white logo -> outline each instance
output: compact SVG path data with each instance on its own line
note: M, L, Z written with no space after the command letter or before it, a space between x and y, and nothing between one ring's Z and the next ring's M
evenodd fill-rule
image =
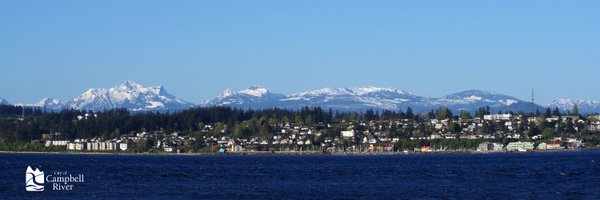
M44 172L38 169L37 167L35 171L29 166L27 167L25 179L26 181L26 191L44 191Z

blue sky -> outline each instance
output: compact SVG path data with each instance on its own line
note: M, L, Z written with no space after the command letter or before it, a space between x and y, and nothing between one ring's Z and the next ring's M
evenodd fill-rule
M163 85L171 93L193 103L214 97L227 88L246 88L254 84L267 86L272 92L289 93L326 87L376 86L401 88L422 96L437 97L469 89L481 89L528 99L531 88L535 88L538 103L545 103L556 98L576 98L600 100L597 81L600 74L600 1L351 1L347 0L335 1L25 1L0 1L0 97L13 103L22 102L31 103L45 97L69 99L92 87L112 87L128 79L146 85Z

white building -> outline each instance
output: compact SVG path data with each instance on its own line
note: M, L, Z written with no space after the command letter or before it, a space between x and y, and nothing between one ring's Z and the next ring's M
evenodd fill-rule
M73 150L82 151L86 149L86 143L78 142L69 142L67 145L67 149L69 150Z
M86 143L86 148L84 149L91 151L108 151L117 150L117 146L116 143L112 142L90 142Z
M534 148L534 143L532 142L512 142L508 144L506 148L509 151L526 151L533 150Z
M351 131L341 131L342 138L343 137L347 138L351 138L355 137L355 131L353 130L349 130Z
M118 149L122 151L125 151L131 148L132 146L132 144L131 143L121 142L123 143L118 143Z
M46 141L45 145L46 147L53 146L68 146L66 145L70 142L69 141L63 140L50 140Z
M478 146L477 151L483 152L496 151L502 151L503 149L503 145L500 143L495 143L485 142L483 143L482 143Z
M174 147L168 146L163 148L165 152L175 152L176 150L176 148Z

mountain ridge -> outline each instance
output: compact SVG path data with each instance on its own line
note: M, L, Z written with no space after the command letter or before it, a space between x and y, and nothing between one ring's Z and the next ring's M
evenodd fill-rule
M45 98L34 104L27 104L30 106L41 107L48 110L59 110L67 108L81 110L93 110L98 111L116 108L125 108L133 112L144 111L175 111L193 107L195 105L185 101L167 92L163 86L157 86L145 87L133 81L125 81L119 85L109 88L91 88L70 100L64 102L57 99L49 98Z
M125 81L119 85L109 88L91 88L70 100L64 101L52 98L45 98L33 104L24 104L28 106L40 107L49 110L60 110L66 108L84 110L103 110L115 108L125 108L131 111L176 111L197 106L203 107L210 106L231 106L229 107L259 109L270 108L297 109L307 106L318 106L343 111L388 110L406 110L409 106L416 112L426 112L442 107L447 107L454 112L467 111L473 112L482 107L489 107L494 112L509 110L531 112L557 107L563 112L570 112L574 105L579 105L579 113L600 113L600 101L588 100L557 99L544 106L535 104L507 95L480 90L467 90L439 97L427 97L416 95L408 91L397 88L368 86L360 87L338 88L327 87L319 89L304 91L288 94L274 93L264 86L254 85L248 88L240 90L234 89L226 89L216 97L197 104L187 102L167 92L163 85L146 87L132 81ZM7 100L0 98L0 104L9 104Z
M588 114L593 113L600 113L600 101L593 100L573 99L556 99L548 103L547 107L552 108L557 108L562 112L572 112L573 109L575 105L577 105L580 113Z
M298 109L305 106L317 106L344 111L362 111L370 109L379 110L405 110L409 107L417 112L425 112L436 109L440 107L447 107L452 110L458 112L463 110L472 112L481 107L489 106L493 111L520 110L531 112L544 107L523 101L511 96L479 90L469 90L451 94L439 98L435 98L419 96L404 90L396 88L381 88L370 86L365 87L343 88L332 88L328 87L320 89L300 92L287 95L274 93L266 93L260 96L256 95L252 96L245 94L249 92L237 92L233 90L226 90L227 96L223 95L200 104L200 106L228 106L242 108L255 108L255 109L276 107L290 109ZM252 90L256 89L252 87L242 91Z

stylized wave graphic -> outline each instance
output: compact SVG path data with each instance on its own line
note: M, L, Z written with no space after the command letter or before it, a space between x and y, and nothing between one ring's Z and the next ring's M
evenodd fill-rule
M26 190L29 191L43 191L44 189L44 184L37 181L36 182L36 178L43 175L43 174L36 174L29 172L25 175L28 177L29 177L26 181Z
M34 190L37 191L43 191L44 189L44 187L43 186L31 185L27 185L26 187L28 191Z
M28 184L30 184L30 182L33 182L33 184L38 185L43 185L43 183L41 183L37 182L35 178L43 174L40 174L36 175L30 172L30 173L27 174L31 175L31 179L30 177L26 182Z

